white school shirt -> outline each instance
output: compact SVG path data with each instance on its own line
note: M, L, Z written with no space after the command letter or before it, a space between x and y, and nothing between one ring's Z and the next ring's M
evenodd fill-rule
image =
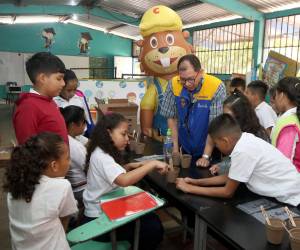
M293 164L277 149L272 145L252 134L244 132L234 148L230 156L231 158L231 165L228 176L229 178L246 184L249 190L260 195L276 198L278 201L290 204L296 207L300 202L300 175Z
M297 112L297 107L292 107L294 108L289 109L283 113L280 117L281 119L281 117L285 117L296 114Z
M71 99L67 100L66 100L60 96L57 96L53 98L53 99L57 105L59 107L64 108L71 105L77 106L83 108L84 106L82 101L80 97L76 95L74 95Z
M274 127L277 119L277 115L276 113L271 106L264 101L260 103L255 109L256 114L259 120L260 125L264 127L266 129L272 127Z
M53 98L58 107L63 108L64 108L71 105L77 106L82 108L83 109L84 109L85 114L85 118L88 122L89 124L91 123L88 109L87 109L88 107L86 106L84 101L82 97L78 96L75 94L71 99L67 100L66 100L60 96L57 96Z
M84 214L88 217L98 217L101 213L100 204L100 197L118 187L114 182L117 177L127 171L120 165L108 154L98 147L91 153L90 162L87 177L87 185L85 190L83 193L83 200L85 208Z
M86 149L84 145L81 142L69 135L68 134L70 153L70 167L67 173L66 178L71 182L72 186L75 185L75 186L83 182L86 182L86 176L84 171L85 165L86 153ZM73 187L73 192L77 192L81 191L85 189L86 185L82 185L82 186L74 188Z
M74 214L77 210L76 202L74 198L70 183L66 179L60 178L51 178L46 176L42 176L34 191L31 202L27 203L24 199L13 199L10 193L8 193L7 200L8 207L12 249L33 250L42 250L40 249L55 250L59 249L61 250L70 249L66 237L64 229L59 218Z

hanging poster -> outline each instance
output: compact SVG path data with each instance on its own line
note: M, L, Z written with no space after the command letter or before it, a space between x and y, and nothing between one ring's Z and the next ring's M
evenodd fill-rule
M89 32L82 32L81 34L81 38L80 38L78 46L80 50L81 55L82 54L86 54L88 53L90 48L89 45L89 43L92 39L93 41L92 37Z
M54 41L54 37L56 34L54 28L51 27L43 29L42 34L42 39L43 37L45 41L44 46L46 48L49 50L50 50L52 45L53 45Z

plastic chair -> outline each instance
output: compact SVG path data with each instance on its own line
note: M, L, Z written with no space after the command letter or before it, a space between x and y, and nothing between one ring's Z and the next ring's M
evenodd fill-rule
M6 85L6 104L10 104L14 102L15 98L19 96L18 95L22 92L21 87L17 85L17 82L7 82Z

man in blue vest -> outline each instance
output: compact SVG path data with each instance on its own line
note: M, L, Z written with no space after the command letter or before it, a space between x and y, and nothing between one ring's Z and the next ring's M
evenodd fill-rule
M168 119L168 125L172 130L172 134L175 152L179 152L179 146L181 146L184 153L192 154L193 159L192 164L205 167L209 165L211 156L213 149L213 143L208 134L208 128L209 122L223 112L223 102L226 97L226 89L224 83L219 79L213 76L203 73L199 59L193 54L184 55L179 61L177 67L179 75L173 78L171 83L167 87L161 109L161 115Z

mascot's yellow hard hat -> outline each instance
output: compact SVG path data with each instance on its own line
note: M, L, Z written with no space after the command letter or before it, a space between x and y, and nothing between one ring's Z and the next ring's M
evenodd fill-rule
M145 12L142 18L139 26L141 35L145 37L154 33L165 31L181 31L182 29L182 23L181 19L177 13L171 9L167 7L162 5L158 5L153 7Z

